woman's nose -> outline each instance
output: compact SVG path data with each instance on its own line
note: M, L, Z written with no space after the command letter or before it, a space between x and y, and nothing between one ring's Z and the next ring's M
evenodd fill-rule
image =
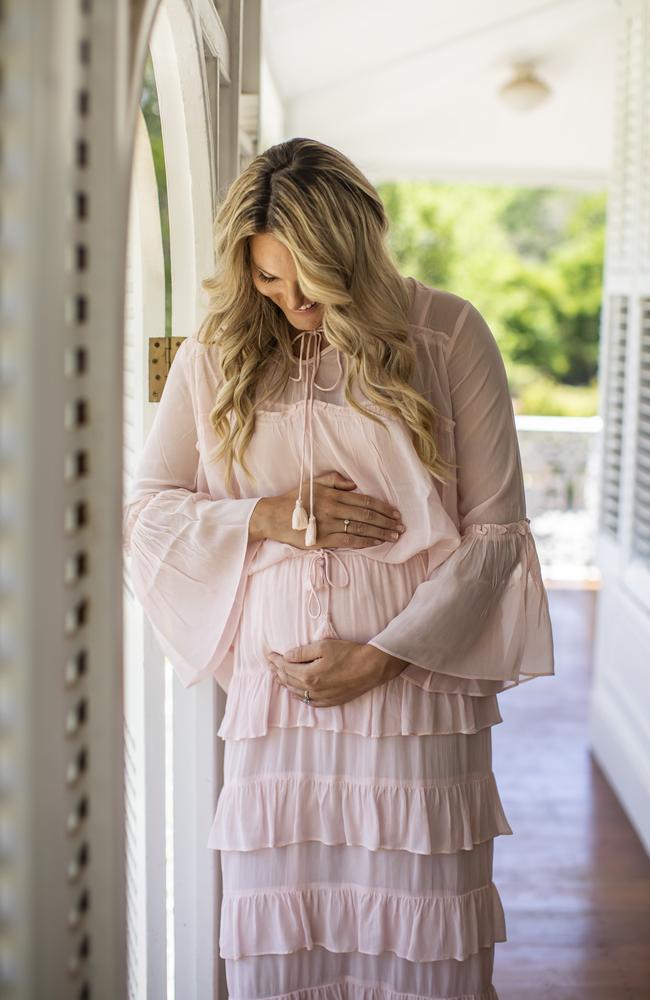
M300 308L307 301L297 285L288 289L286 293L286 298L289 308L294 309Z

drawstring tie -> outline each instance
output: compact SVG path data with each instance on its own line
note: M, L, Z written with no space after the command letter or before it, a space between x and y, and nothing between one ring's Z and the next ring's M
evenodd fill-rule
M314 330L301 331L298 335L300 339L299 377L289 376L294 381L303 381L303 362L305 366L305 405L304 409L299 490L292 516L292 529L296 530L305 529L305 546L310 547L316 544L317 526L314 510L313 485L313 391L314 387L324 391L329 391L337 385L342 373L340 356L337 350L339 374L335 382L329 387L322 386L315 382L315 376L319 361L323 330L322 325ZM309 517L302 503L302 492L307 429L309 429L310 459L309 488ZM307 342L306 356L302 357L306 340Z
M341 589L349 585L349 572L343 560L333 550L325 549L319 549L309 555L305 585L305 589L309 591L309 598L307 606L307 612L312 619L321 618L321 622L313 633L312 641L323 638L339 638L338 634L334 628L330 613L330 590L328 589L327 607L324 612L317 590L327 585ZM344 582L339 584L335 583L330 572L331 568L327 562L335 558L344 571ZM314 598L318 609L314 613L311 608Z

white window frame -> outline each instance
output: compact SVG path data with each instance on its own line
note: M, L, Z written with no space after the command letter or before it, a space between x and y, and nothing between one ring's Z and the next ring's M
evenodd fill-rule
M141 868L132 926L138 929L130 957L137 967L130 972L140 997L158 1000L171 994L187 1000L227 996L223 964L218 949L221 886L219 855L206 846L223 775L223 745L216 735L225 704L225 693L212 681L186 690L173 673L171 701L173 868L172 948L168 935L165 826L165 681L173 667L164 659L144 615L131 609L128 642L136 644L127 653L141 662L141 669L124 683L129 695L131 731L137 734L139 776L136 785L140 798L136 842ZM203 318L205 305L201 281L214 267L212 227L218 189L231 181L241 164L242 144L239 129L240 51L243 11L241 0L221 5L223 22L211 0L163 0L150 22L148 45L153 61L164 148L169 217L172 287L172 336L193 336ZM154 304L157 331L140 323L134 368L139 389L139 442L135 434L134 450L141 448L157 406L147 401L146 354L148 337L164 333L164 316ZM139 261L139 282L146 288L151 260ZM140 178L141 195L152 189L151 163L148 179ZM147 317L149 302L140 301L141 316ZM139 91L135 83L131 103L139 102ZM161 295L150 288L150 301Z

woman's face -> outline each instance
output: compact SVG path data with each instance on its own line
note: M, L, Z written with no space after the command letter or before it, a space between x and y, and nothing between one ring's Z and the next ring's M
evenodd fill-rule
M296 269L288 249L271 234L263 233L250 237L251 267L253 282L260 293L271 298L284 313L292 327L297 330L309 330L317 328L321 321L323 313L323 305L318 303L311 304L301 291L297 280ZM300 308L311 305L310 309Z

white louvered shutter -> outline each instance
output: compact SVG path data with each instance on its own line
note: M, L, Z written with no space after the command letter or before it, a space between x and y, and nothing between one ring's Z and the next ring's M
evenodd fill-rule
M600 385L603 422L599 553L604 574L614 573L621 584L650 610L650 562L648 558L650 519L648 472L650 432L648 366L648 302L650 298L650 104L650 0L623 0L618 18L614 143L608 201L604 293L601 332Z
M9 999L114 1000L125 995L125 965L120 534L123 265L121 243L126 212L122 151L126 63L123 59L126 4L9 0L2 4L0 43L3 113L0 124L2 156L2 437L2 525L1 542L2 594L0 700L1 763L0 994Z
M650 696L650 443L650 131L650 0L624 0L617 6L618 24L614 144L608 203L603 314L600 361L600 385L603 428L598 559L604 584L599 595L589 716L590 748L650 854L650 799L647 778L650 767L650 724L644 708Z

